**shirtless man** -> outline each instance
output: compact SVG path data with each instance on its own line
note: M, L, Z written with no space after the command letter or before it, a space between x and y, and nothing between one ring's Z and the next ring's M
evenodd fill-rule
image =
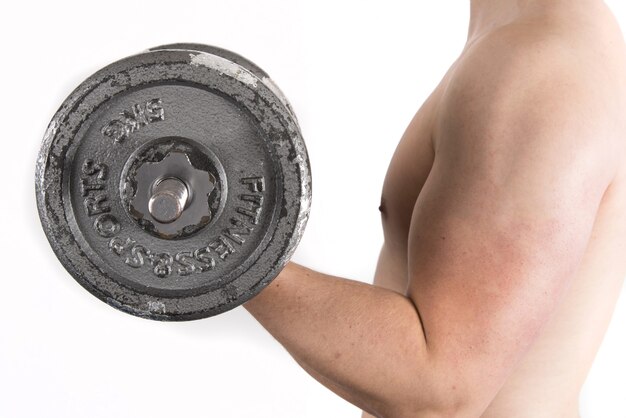
M373 285L319 273L292 263L261 294L246 304L248 310L290 353L301 366L329 389L366 411L364 417L403 418L430 417L541 418L578 417L578 395L609 322L626 270L626 47L616 21L601 0L472 0L468 42L462 53L410 123L391 162L383 189L381 210L385 236Z

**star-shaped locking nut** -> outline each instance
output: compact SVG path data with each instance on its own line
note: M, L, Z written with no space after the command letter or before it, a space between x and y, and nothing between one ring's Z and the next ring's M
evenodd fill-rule
M211 221L213 215L209 202L209 197L216 185L216 179L211 173L194 167L186 153L178 151L170 151L162 160L155 162L145 162L137 168L135 176L135 192L129 202L129 212L142 226L150 229L158 236L168 239L179 237L187 231L194 230L207 224Z

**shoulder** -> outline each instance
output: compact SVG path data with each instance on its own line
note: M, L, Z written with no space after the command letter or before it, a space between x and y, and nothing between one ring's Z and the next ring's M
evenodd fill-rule
M479 72L503 69L512 71L516 74L531 77L541 75L541 68L559 71L564 70L570 74L577 76L599 74L607 75L611 72L623 70L624 56L624 38L612 14L608 10L584 12L562 11L558 13L528 17L494 29L469 44L464 50L460 59L462 68L466 71L474 70Z
M552 21L544 19L513 23L499 28L469 44L462 53L453 70L442 102L469 103L476 105L489 105L504 112L511 108L504 105L514 104L523 105L534 101L533 105L541 105L548 107L556 103L566 112L578 105L586 106L590 112L593 105L607 107L601 115L624 118L616 101L626 96L626 47L619 31L601 29L599 21L580 29L583 22L565 22L557 20Z
M471 100L473 104L491 103L500 104L519 103L529 94L540 94L546 97L554 97L554 93L559 92L558 98L565 101L563 94L568 91L575 91L579 94L586 92L591 93L595 84L598 66L591 47L586 48L574 35L532 26L524 26L517 24L500 28L468 45L459 59L451 77L444 99L463 100Z
M615 83L604 70L595 50L588 40L573 33L568 28L535 26L528 24L503 27L466 48L455 67L440 102L434 142L436 152L483 152L486 158L500 158L503 165L525 157L530 159L552 154L553 160L569 155L587 163L593 161L604 170L617 166L617 141L612 137L619 110L614 93Z

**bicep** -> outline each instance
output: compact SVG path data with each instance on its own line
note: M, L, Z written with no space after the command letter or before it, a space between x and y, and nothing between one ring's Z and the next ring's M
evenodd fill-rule
M415 204L409 238L409 295L417 306L431 357L442 389L467 390L467 395L486 407L519 359L528 348L564 293L582 258L593 226L597 209L606 185L606 180L597 158L589 154L583 131L566 127L575 121L568 112L556 117L561 123L553 125L537 120L529 110L511 115L501 115L497 127L476 119L463 124L464 130L454 128L461 115L442 134L432 170Z

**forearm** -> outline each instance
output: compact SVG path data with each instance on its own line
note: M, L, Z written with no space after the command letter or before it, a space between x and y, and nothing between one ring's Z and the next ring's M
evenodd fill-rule
M351 402L364 409L379 414L392 408L402 409L410 399L405 399L405 394L423 390L422 394L426 402L431 395L421 386L419 377L427 375L427 354L423 331L417 310L411 300L401 294L375 286L322 274L295 264L291 262L268 287L245 305L255 318L289 351L300 364L323 384Z

